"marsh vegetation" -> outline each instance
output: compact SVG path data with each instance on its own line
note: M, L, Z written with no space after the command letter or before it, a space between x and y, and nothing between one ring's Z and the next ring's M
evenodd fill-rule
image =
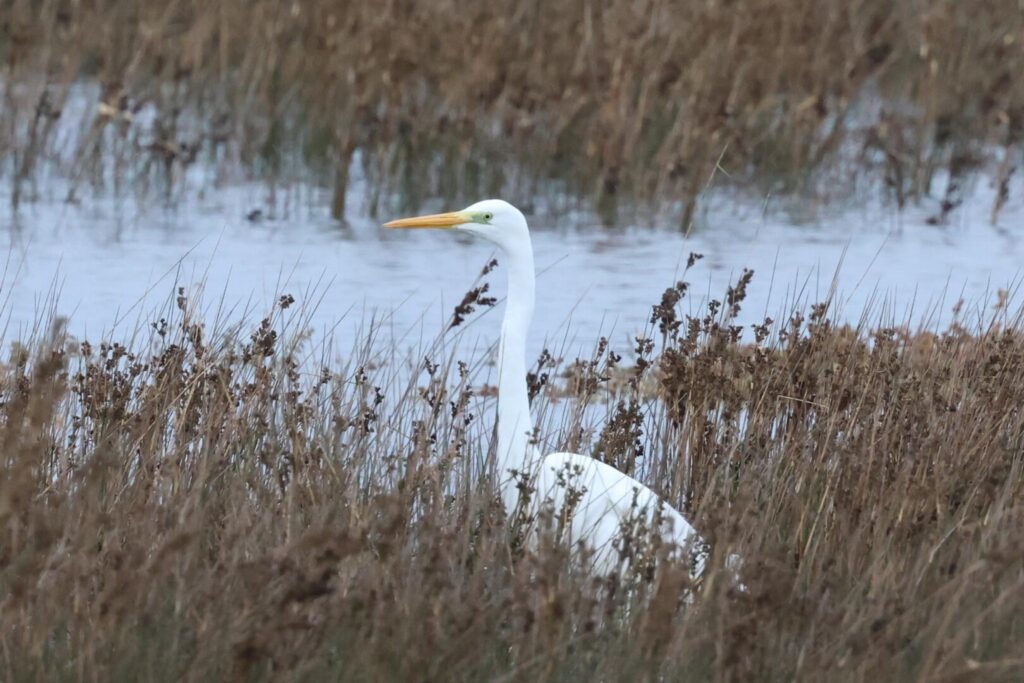
M244 327L211 331L195 319L188 292L178 292L169 310L128 344L70 339L59 330L12 348L0 376L0 644L4 679L296 680L337 674L348 680L842 680L885 679L1008 680L1021 675L1024 523L1024 333L1005 302L984 319L913 334L904 326L836 325L824 304L748 330L746 343L733 323L750 283L747 274L700 316L680 314L688 287L677 283L651 310L649 334L623 350L602 341L588 358L540 357L530 380L543 444L590 452L639 477L684 510L713 547L708 572L695 586L682 566L644 562L619 580L583 575L558 543L524 548L479 473L491 441L493 395L486 359L458 356L455 325L416 356L402 358L367 341L339 360L320 353L302 333L303 304L284 294L266 318ZM722 560L730 552L742 554L744 591L729 580ZM468 296L462 314L483 302Z
M966 180L980 172L999 188L991 209L993 221L1008 198L1010 180L1020 163L1024 108L1024 13L1010 0L888 2L884 0L758 0L742 4L687 0L533 3L517 0L481 3L361 3L244 1L206 2L111 0L92 2L5 0L0 6L0 56L3 60L0 152L14 201L32 198L38 182L54 172L69 181L68 198L79 198L89 190L147 188L173 196L185 169L199 162L211 165L220 179L246 174L280 187L301 178L332 188L331 212L343 217L352 167L368 178L370 211L390 202L409 208L437 195L462 204L484 196L503 196L522 206L526 197L553 196L580 198L612 222L623 207L672 206L677 225L689 228L699 196L710 183L752 188L756 196L798 193L808 199L841 199L862 185L886 194L898 207L930 195L938 201L934 221L943 223L959 204ZM90 83L84 106L69 106L69 96L78 83Z

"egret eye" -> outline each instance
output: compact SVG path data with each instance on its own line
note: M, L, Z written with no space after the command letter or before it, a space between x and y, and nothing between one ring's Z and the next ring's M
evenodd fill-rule
M493 214L489 212L485 212L483 215L484 221L488 221L492 220L493 216Z

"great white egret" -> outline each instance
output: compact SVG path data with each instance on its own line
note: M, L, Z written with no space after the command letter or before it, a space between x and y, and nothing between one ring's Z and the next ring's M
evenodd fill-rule
M533 248L525 215L509 203L494 199L481 201L459 211L393 220L383 225L388 228L424 228L455 229L478 235L497 244L505 254L508 289L499 347L499 367L496 459L493 470L507 514L516 515L522 509L521 492L529 490L527 515L534 518L544 505L551 505L552 512L569 523L564 525L572 543L584 543L590 550L594 570L606 574L622 570L624 537L640 529L691 553L693 575L701 574L705 557L697 551L703 543L685 518L644 484L606 464L585 455L562 452L541 456L532 442L533 432L527 385L526 340L535 305L535 276Z

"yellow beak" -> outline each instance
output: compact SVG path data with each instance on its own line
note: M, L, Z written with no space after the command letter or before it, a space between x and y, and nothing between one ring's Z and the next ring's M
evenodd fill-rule
M403 228L407 229L418 228L433 228L450 229L458 225L470 222L471 218L464 212L458 211L454 212L436 214L400 219L384 223L384 227L389 228Z

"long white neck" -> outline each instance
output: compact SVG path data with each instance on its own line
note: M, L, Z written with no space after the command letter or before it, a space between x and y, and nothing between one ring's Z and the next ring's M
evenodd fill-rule
M531 442L533 430L526 377L526 342L535 302L535 275L532 245L528 233L523 240L506 247L508 282L506 305L499 348L498 416L495 472L507 513L515 510L518 500L517 479L511 475L512 471L533 475L537 465L538 456Z

